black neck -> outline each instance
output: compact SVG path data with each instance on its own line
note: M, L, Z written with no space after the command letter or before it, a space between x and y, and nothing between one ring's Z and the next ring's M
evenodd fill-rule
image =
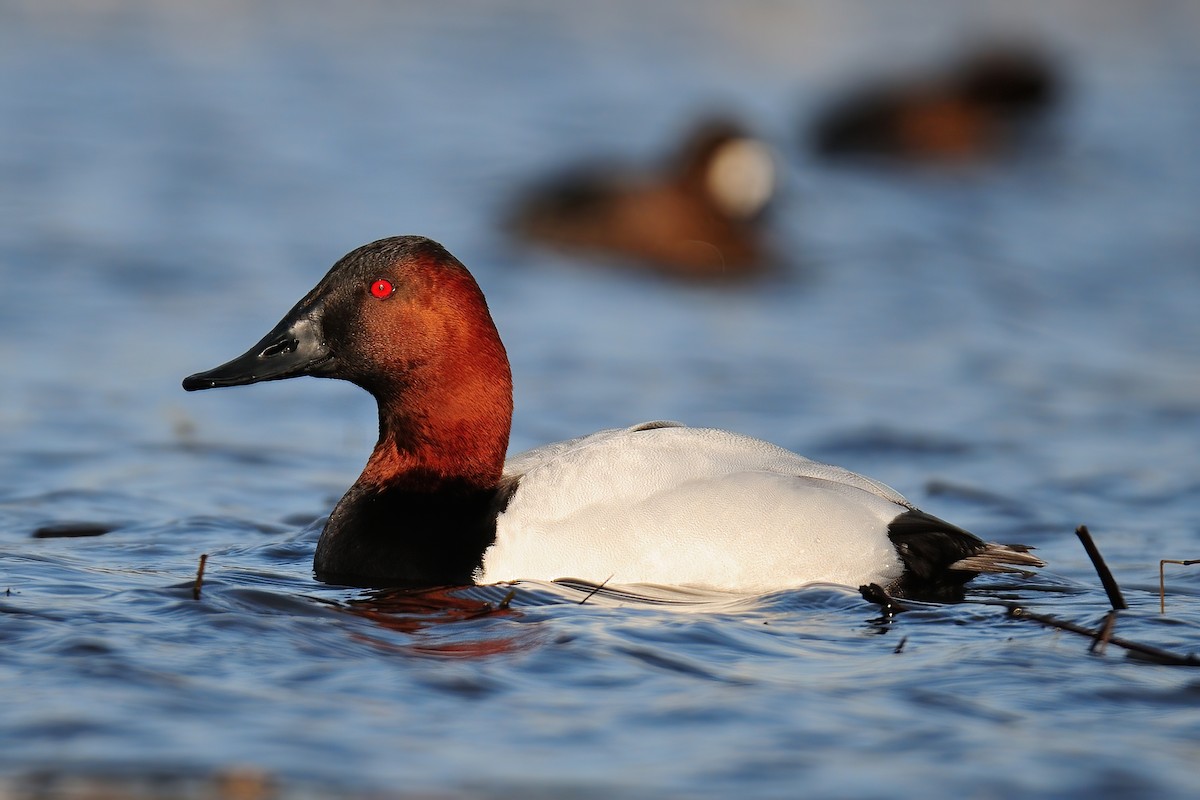
M423 587L472 584L474 572L481 566L485 550L495 541L496 516L507 502L508 490L444 483L434 491L416 490L407 486L353 486L336 506L318 542L314 563L317 578L323 582L366 587Z

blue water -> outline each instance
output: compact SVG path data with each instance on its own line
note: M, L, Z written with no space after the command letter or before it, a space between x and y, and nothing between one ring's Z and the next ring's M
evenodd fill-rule
M1166 614L1159 614L1158 560L1200 558L1200 154L1200 8L1188 2L1039 4L923 2L888 11L868 2L614 2L586 8L540 0L441 4L13 2L0 5L0 517L0 798L90 779L173 797L202 791L185 782L249 769L290 795L375 792L483 797L1194 797L1200 790L1200 670L1134 661L1114 646L1090 655L1088 639L1007 616L1000 599L1094 627L1110 606L1073 529L1087 523L1130 602L1115 634L1180 653L1200 652L1200 567L1167 566ZM849 590L827 586L750 598L661 591L657 603L540 582L490 588L419 598L334 589L313 581L310 560L323 516L357 474L375 437L371 399L350 385L312 379L185 396L178 380L244 351L348 249L402 232L435 237L474 270L513 359L517 400L512 449L659 417L733 428L887 481L923 508L995 540L1031 543L1050 566L1032 581L979 580L968 604L918 609L889 619ZM788 267L753 286L698 289L597 267L510 242L496 224L515 190L561 163L599 153L652 161L691 118L715 106L735 110L775 145L786 175L769 229ZM798 148L800 123L852 77L949 52L964 34L992 30L1034 34L1062 58L1070 91L1045 148L998 164L932 172L828 167ZM39 528L85 523L103 536L35 539ZM200 554L209 555L200 601L191 595Z

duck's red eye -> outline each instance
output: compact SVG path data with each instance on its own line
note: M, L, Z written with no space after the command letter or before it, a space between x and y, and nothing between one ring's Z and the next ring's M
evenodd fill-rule
M377 279L371 286L370 291L373 296L380 299L384 299L390 296L394 290L392 283L384 279Z

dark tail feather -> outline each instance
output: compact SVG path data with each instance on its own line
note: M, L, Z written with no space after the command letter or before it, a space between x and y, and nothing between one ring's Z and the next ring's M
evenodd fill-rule
M1014 544L1002 544L983 542L985 549L971 556L955 562L948 567L955 570L967 570L979 573L1012 573L1028 575L1031 569L1043 567L1046 563L1029 553L1030 546Z
M888 534L905 567L905 573L887 588L891 594L916 599L939 601L962 600L963 585L981 573L1010 573L1027 574L1030 569L1043 566L1044 562L1029 553L1030 548L1022 545L1005 545L986 542L966 531L929 514L915 509L899 515L889 525Z

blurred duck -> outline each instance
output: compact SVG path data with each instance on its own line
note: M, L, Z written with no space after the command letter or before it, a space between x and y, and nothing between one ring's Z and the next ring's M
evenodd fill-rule
M510 226L525 238L570 251L612 257L638 267L674 277L704 281L737 279L763 271L768 263L759 222L776 186L775 163L769 148L730 122L713 120L696 127L665 168L655 171L597 166L574 170L536 187L520 198Z
M235 386L308 375L349 381L372 393L378 405L379 439L360 477L336 505L317 544L313 567L319 579L348 586L423 587L571 577L596 583L690 585L754 594L823 581L855 587L874 583L910 597L950 601L962 597L963 584L983 572L1020 572L1043 565L1025 546L993 544L921 511L886 485L838 467L818 463L761 440L726 431L656 421L549 444L506 459L514 399L509 361L480 289L464 265L436 242L407 235L373 242L348 253L269 333L241 357L184 380L185 390Z
M828 109L818 120L812 131L812 143L819 154L834 157L877 155L903 160L951 162L985 158L1016 147L1040 118L1054 105L1061 93L1060 79L1049 59L1029 48L993 46L975 51L941 74L868 86Z

